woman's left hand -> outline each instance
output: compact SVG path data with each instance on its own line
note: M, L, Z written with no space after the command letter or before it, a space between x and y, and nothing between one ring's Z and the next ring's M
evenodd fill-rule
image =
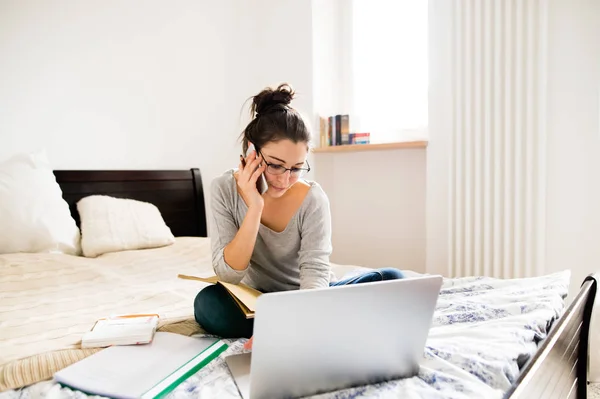
M253 339L253 335L244 345L244 349L246 350L250 350L252 349Z

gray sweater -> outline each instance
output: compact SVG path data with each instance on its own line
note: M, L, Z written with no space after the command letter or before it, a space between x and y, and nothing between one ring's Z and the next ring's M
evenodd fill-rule
M250 263L246 269L239 271L232 268L224 261L224 248L235 236L244 219L248 208L238 191L234 173L237 169L231 169L216 178L211 185L212 214L211 227L212 260L215 273L224 281L232 283L243 283L264 292L269 292L327 287L334 276L331 270L329 259L332 250L331 237L331 219L329 201L327 196L318 183L309 181L310 188L300 207L282 232L275 232L261 223Z

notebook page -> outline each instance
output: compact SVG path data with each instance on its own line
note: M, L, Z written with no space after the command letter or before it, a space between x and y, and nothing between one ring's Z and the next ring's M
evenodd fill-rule
M263 293L243 284L239 284L237 285L219 281L225 288L244 304L250 311L255 312L255 307L257 298Z

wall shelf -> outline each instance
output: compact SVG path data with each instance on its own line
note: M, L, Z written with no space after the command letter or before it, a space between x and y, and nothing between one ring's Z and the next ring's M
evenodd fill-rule
M321 147L314 148L312 151L316 153L323 153L346 152L369 151L381 150L398 149L427 148L428 142L426 141L412 141L410 142L377 143L375 144L361 144L345 145Z

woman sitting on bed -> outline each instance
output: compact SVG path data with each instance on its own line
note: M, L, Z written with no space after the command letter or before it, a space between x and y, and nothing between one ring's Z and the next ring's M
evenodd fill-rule
M350 279L334 282L329 260L332 251L331 238L331 218L328 197L318 183L302 179L310 169L307 159L311 137L309 130L299 113L289 105L295 94L289 85L284 84L273 90L267 88L252 98L251 114L256 116L243 131L243 151L250 150L245 159L241 156L238 168L229 170L215 179L211 186L212 218L211 232L213 267L219 278L230 283L244 283L262 292L308 289L402 278L400 270L389 268L379 269ZM245 318L231 297L221 285L210 285L199 292L194 303L196 321L209 333L227 338L252 337L253 320ZM262 195L257 188L257 181L262 179L266 190Z

